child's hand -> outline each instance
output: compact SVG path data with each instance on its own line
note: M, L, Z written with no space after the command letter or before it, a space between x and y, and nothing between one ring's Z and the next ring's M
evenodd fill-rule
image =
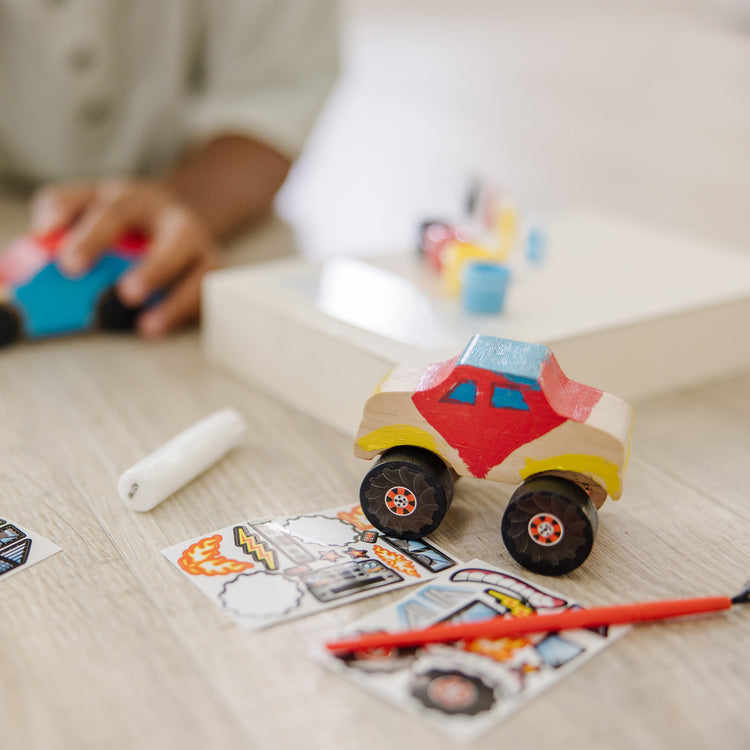
M130 306L141 305L156 291L166 291L165 297L140 315L137 321L137 332L148 337L157 337L197 319L200 305L200 286L203 275L220 265L218 248L204 222L165 188L155 182L139 181L105 181L100 183L66 184L44 188L33 198L31 210L31 231L40 234L68 227L70 231L58 258L61 269L72 275L83 274L104 250L112 245L127 231L140 231L149 237L149 250L140 264L122 277L118 283L118 293L124 303Z

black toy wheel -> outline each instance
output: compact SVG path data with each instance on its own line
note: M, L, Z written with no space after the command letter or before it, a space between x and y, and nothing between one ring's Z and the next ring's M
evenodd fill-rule
M20 337L20 322L19 317L15 310L10 305L4 304L0 304L0 347L9 345Z
M119 298L114 287L110 287L102 294L97 306L97 320L100 327L108 331L129 331L134 329L136 318L143 308L126 306Z
M455 670L445 670L434 669L416 677L411 686L411 692L427 709L434 709L449 715L474 715L490 709L496 701L495 690L478 677Z
M504 513L501 529L504 543L514 559L529 570L546 575L561 575L574 569L584 562L592 548L598 524L596 507L586 492L576 484L562 478L548 476L530 479L514 492Z
M443 461L428 451L417 448L396 448L385 453L365 476L360 489L360 504L365 515L374 526L387 535L403 539L418 539L434 531L441 523L450 505L453 494L453 478Z

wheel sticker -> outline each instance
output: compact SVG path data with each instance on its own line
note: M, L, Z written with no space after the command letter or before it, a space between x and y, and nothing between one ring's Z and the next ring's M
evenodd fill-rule
M398 486L390 488L385 495L385 502L386 506L390 512L398 516L406 516L411 514L417 509L417 499L413 492L402 486Z
M478 696L477 687L470 681L458 675L444 675L433 679L428 688L428 698L435 704L441 706L444 710L453 711L465 710L475 702Z
M562 539L564 531L563 526L559 519L553 515L548 513L538 513L531 518L528 525L528 532L533 541L542 546L546 547L555 545Z

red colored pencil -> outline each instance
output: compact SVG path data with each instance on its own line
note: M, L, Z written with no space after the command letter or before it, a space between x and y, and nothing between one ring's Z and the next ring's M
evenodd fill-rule
M431 643L444 643L462 640L469 641L482 638L493 639L505 637L515 637L526 634L644 622L725 610L737 603L746 603L750 597L750 592L746 588L742 593L732 598L724 596L659 601L627 604L588 609L571 610L550 614L535 614L524 617L499 616L486 620L469 623L439 624L428 628L391 633L377 632L331 642L325 645L329 651L339 654L385 647L404 648L419 646Z

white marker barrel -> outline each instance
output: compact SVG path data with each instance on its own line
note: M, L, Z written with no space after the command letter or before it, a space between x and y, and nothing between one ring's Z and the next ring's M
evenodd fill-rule
M130 509L143 512L153 508L211 466L238 444L247 425L236 410L228 408L214 413L181 432L154 452L125 471L120 478L118 488L121 499Z

